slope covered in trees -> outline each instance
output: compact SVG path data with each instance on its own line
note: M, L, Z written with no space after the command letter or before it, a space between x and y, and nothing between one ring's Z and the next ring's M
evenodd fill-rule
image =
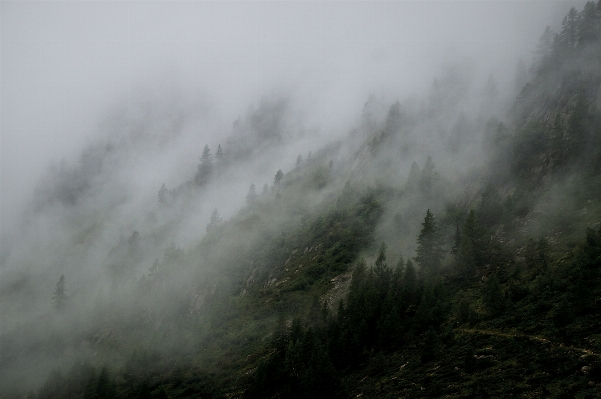
M347 140L297 158L263 179L268 182L262 192L250 180L244 184L240 210L228 219L213 209L202 239L183 247L172 241L150 265L144 252L154 254L187 216L186 212L239 162L278 147L285 136L282 117L286 102L266 103L235 124L232 139L212 157L210 146L205 146L196 169L173 191L162 185L146 230L136 231L112 249L108 269L115 282L109 295L89 303L68 274L50 282L49 310L1 332L0 367L1 397L62 398L168 398L501 397L596 397L601 383L601 37L601 1L569 12L558 35L547 29L541 40L530 80L522 89L506 121L479 111L466 112L466 89L454 71L436 81L423 108L400 102L380 107L380 119L374 116L377 103L369 100L356 131ZM26 295L30 277L1 288L4 299ZM456 159L470 155L475 161L471 168L455 167ZM495 96L490 79L484 96ZM251 140L254 134L263 137L262 146ZM237 141L246 127L250 134ZM134 271L144 265L141 276Z

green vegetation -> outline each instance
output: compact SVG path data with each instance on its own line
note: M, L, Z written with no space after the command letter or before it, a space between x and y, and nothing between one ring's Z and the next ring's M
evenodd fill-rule
M435 158L428 156L422 169L413 161L406 183L380 177L387 168L385 148L408 132L401 105L397 101L390 109L383 128L357 152L357 167L343 177L334 174L331 148L304 158L299 154L293 170L286 174L278 169L272 185L259 194L251 183L243 210L226 221L214 210L202 241L189 249L171 245L131 290L82 318L99 318L96 327L74 332L84 355L67 366L55 369L29 398L188 398L487 397L520 397L591 398L599 396L601 368L601 110L598 105L601 85L601 3L588 2L581 14L572 8L559 35L546 31L539 45L533 80L524 87L515 105L513 127L491 119L486 126L494 152L479 175L477 187L460 187L461 194L446 194L455 183L435 170ZM2 357L7 363L29 355L19 336L32 326L26 325L2 335ZM210 148L205 146L194 180L196 189L204 187L218 167L213 167ZM66 294L65 277L61 276L51 300L57 310L75 306ZM70 344L55 335L39 342L44 353L67 352ZM164 184L158 194L162 210L175 207L178 190L169 191ZM63 312L55 312L40 322L41 327L62 324ZM141 235L137 232L129 239L128 256L135 257ZM130 304L119 313L110 311L119 303ZM409 254L401 243L409 241L415 246ZM411 147L400 140L399 154ZM0 397L19 397L20 393L9 392ZM220 145L215 158L225 157ZM370 173L379 177L361 180Z

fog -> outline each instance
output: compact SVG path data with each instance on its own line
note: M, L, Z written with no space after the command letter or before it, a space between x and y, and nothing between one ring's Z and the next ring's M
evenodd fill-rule
M20 204L26 201L42 171L50 162L71 156L97 133L99 120L114 103L119 100L132 107L141 99L135 94L140 90L154 92L158 98L165 91L175 91L204 104L211 118L227 133L230 124L251 104L275 92L294 96L303 112L305 123L319 128L323 135L333 131L343 131L351 118L359 112L369 94L395 99L428 87L442 64L464 59L474 68L474 75L484 79L493 74L501 87L507 87L519 58L528 60L545 25L565 14L572 3L558 2L361 2L346 4L335 2L247 2L87 2L80 4L68 2L2 2L2 198L3 226L12 226ZM198 136L198 153L207 141Z
M443 178L469 172L487 158L474 152L483 146L482 130L491 116L503 121L519 89L518 64L531 64L533 52L546 25L559 22L572 5L580 9L585 2L504 1L366 2L1 2L0 272L3 280L2 328L6 330L48 313L54 284L63 273L80 303L76 313L92 307L109 293L118 299L115 271L124 263L133 262L128 275L116 275L131 284L143 277L171 244L190 251L206 236L206 227L215 208L226 222L244 208L251 183L260 195L264 183L272 190L276 171L293 172L298 154L306 161L310 152L317 166L330 164L331 178L340 187L347 181L361 185L387 180L399 185L406 184L413 161L423 168L428 155L434 155ZM378 132L397 129L393 109L396 100L407 131L373 155L365 142L379 140ZM212 150L214 174L210 181L201 181L199 162L206 144ZM309 208L330 194L304 192L295 199ZM419 210L407 205L385 210L390 217ZM157 200L163 183L169 192L168 207ZM386 238L394 228L390 223L379 226L379 237ZM418 216L407 229L412 232L423 213L420 207ZM400 248L411 257L412 244L404 243ZM219 144L225 155L221 161L215 157ZM394 153L405 144L412 152ZM453 194L451 185L439 188Z

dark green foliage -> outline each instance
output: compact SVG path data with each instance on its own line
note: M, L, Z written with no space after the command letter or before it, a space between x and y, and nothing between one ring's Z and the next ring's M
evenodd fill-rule
M488 184L483 192L479 211L478 211L480 223L486 228L491 228L501 222L503 218L503 211L504 211L501 198L497 190L492 184Z
M461 297L457 303L456 316L457 323L462 324L469 322L472 318L472 311L470 307L470 302L466 297Z
M496 315L503 311L505 304L505 299L503 290L496 275L492 274L486 281L483 286L482 291L482 299L485 306L487 310L490 314Z
M281 169L276 173L277 201L266 195L259 198L249 190L249 208L225 223L215 212L207 229L207 237L197 248L186 250L171 244L138 285L144 315L131 313L127 322L105 321L115 340L82 339L100 354L94 360L96 368L79 363L69 371L52 371L36 396L44 398L343 397L596 397L600 378L601 231L598 226L599 171L601 167L601 119L598 114L600 3L588 3L580 14L571 9L556 40L549 29L540 40L533 82L525 85L514 110L515 122L490 120L485 129L485 144L495 160L511 161L509 166L493 163L477 177L493 183L480 187L482 198L456 198L438 224L429 209L423 222L414 261L399 259L393 271L389 266L391 254L399 254L403 230L376 248L373 234L385 209L405 224L419 223L412 214L398 214L409 196L432 202L433 208L449 201L429 156L422 170L414 162L405 190L385 186L366 190L352 177L336 192L336 175L319 156L298 157L297 168L285 178ZM566 178L576 189L572 208L545 208L544 193ZM404 124L398 103L390 108L382 136L399 136ZM20 356L19 336L2 334L0 338L2 361ZM195 180L200 186L212 176L210 149L206 145ZM324 188L324 206L305 204L301 191ZM162 186L158 196L161 205L176 206L175 191ZM70 347L58 333L44 344L58 353ZM132 353L107 367L99 366L99 359L115 355L110 351ZM454 258L444 262L443 234ZM65 297L62 276L52 299ZM253 125L262 132L280 131L261 122ZM580 243L577 237L585 226L594 226ZM372 266L357 258L362 254L376 258ZM456 129L472 128L464 120Z
M262 397L280 396L292 398L332 398L339 397L341 393L340 381L322 342L316 333L310 328L304 329L299 319L294 319L288 332L276 334L273 344L275 351L268 358L260 362L255 373L253 386L248 397Z
M549 256L549 244L546 238L542 237L539 240L529 239L525 248L524 255L524 261L528 269L536 274L546 271L548 265L547 260Z
M494 248L493 243L487 233L487 230L480 221L482 217L476 217L476 213L472 210L470 210L461 230L459 246L456 251L455 258L455 264L457 271L463 278L470 279L474 277L477 270L494 261L494 256L498 257L500 252L498 248ZM491 224L493 217L483 219L487 219Z
M539 122L534 120L525 125L514 140L513 153L511 158L512 164L512 171L517 176L523 177L540 174L541 168L545 165L540 163L539 154L546 152L548 143L545 133L544 126Z
M419 236L418 235L417 241L418 247L415 259L420 268L420 272L426 275L434 275L439 272L444 254L442 246L442 239L440 235L438 227L432 214L428 208Z

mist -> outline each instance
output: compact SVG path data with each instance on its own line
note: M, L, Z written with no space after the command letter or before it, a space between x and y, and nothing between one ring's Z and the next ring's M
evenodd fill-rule
M413 256L420 219L427 209L441 211L448 201L468 197L484 180L478 170L488 161L487 138L492 121L503 122L520 90L519 64L531 65L539 37L552 20L558 24L572 5L580 9L585 2L499 1L463 2L163 2L1 2L1 136L0 259L2 332L21 331L39 323L53 332L49 338L38 332L22 336L18 347L27 347L26 342L49 342L57 337L87 337L80 348L67 345L57 360L44 351L35 368L26 364L37 355L31 352L19 360L9 356L13 368L3 376L19 389L39 386L52 368L66 369L74 361L94 355L104 321L110 325L109 307L131 315L154 306L156 312L143 322L157 327L194 292L193 308L197 312L218 288L223 266L235 262L233 253L247 251L264 236L276 237L289 223L303 224L309 213L336 203L335 194L349 183L355 191L384 182L409 188L414 163L421 171L430 155L443 182L434 188L442 200L425 201L407 188L403 202L385 207L375 239L400 242L390 256ZM78 304L59 320L51 320L53 290L61 275L67 276L69 295ZM207 235L215 209L223 225L241 230L207 251ZM271 216L266 209L250 210L249 187L255 185L259 205L280 197L282 204ZM169 264L181 272L176 279L160 283L146 283L148 276ZM203 181L201 156L208 145L212 162L211 178ZM246 281L273 276L260 276L259 265L245 265ZM124 364L117 351L107 350L102 361ZM277 170L283 171L282 186L273 183ZM295 184L309 175L312 183L298 188ZM186 344L173 342L165 347L185 349ZM149 291L140 295L134 288L146 285ZM224 156L216 158L220 146Z

